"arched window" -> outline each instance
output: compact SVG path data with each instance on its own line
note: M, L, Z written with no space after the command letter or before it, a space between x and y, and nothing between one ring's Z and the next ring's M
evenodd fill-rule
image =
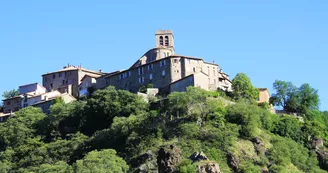
M169 46L169 40L168 36L165 36L165 46Z
M160 45L164 45L163 41L163 37L161 36L160 35L159 40Z

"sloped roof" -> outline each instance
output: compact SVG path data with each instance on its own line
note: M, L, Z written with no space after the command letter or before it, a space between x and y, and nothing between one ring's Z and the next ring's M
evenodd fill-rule
M89 74L84 75L82 79L79 81L83 81L86 77L97 78L103 75L97 74L91 74L87 73Z
M43 76L55 73L69 71L82 70L82 71L91 73L96 74L102 75L105 74L105 73L97 71L95 71L87 69L80 67L74 66L70 65L72 66L64 67L64 68L54 72L50 72L42 75Z

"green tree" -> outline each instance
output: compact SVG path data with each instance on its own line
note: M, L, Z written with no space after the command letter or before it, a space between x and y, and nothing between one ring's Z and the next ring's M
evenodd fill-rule
M105 149L107 150L97 151L92 151L87 154L82 160L78 160L74 166L74 171L80 173L80 172L87 173L97 172L102 173L122 173L127 172L129 168L125 161L121 158L116 155L116 151L111 149Z
M82 119L85 118L85 111L84 113L85 106L85 102L79 101L75 101L66 105L64 102L59 101L50 107L50 114L45 117L40 124L38 132L46 141L50 141L55 138L59 137L64 138L68 134L73 134L79 131L80 126L82 123Z
M24 143L28 138L32 138L36 133L39 123L45 116L45 115L40 108L28 107L18 111L15 116L9 119L4 123L0 123L0 151L5 149L7 146L14 147Z
M272 95L269 102L276 106L280 106L285 110L289 111L297 109L298 105L297 92L297 87L294 86L291 82L287 82L279 80L276 80L273 85L273 87L276 91L276 93Z
M146 84L148 85L144 85L139 88L139 92L143 93L147 93L147 89L150 88L154 88L154 85L152 84Z
M86 113L83 126L82 124L82 131L90 135L92 135L95 131L103 129L109 128L112 123L114 116L124 117L128 117L132 114L136 115L144 112L148 110L148 105L142 98L137 95L124 90L117 90L111 86L105 89L97 91L93 93L92 97L87 100L86 109Z
M286 117L281 118L275 128L274 132L282 136L290 138L298 142L301 142L302 138L302 130L301 132L302 125L300 121L296 118L288 116L284 116Z
M240 130L240 134L246 137L255 137L257 134L258 129L261 127L261 121L260 114L262 109L257 106L253 105L249 105L244 103L237 103L239 104L235 104L228 107L228 111L226 115L226 118L228 122L232 123L237 124L241 127Z
M2 97L6 99L20 95L19 94L19 90L17 89L18 90L12 89L14 90L6 91L4 92L2 96Z
M40 165L40 166L37 170L36 172L41 173L50 173L54 172L59 173L73 173L73 170L71 166L66 163L62 161L60 161L53 164L44 164Z
M235 100L237 100L243 98L253 101L257 101L257 100L259 97L259 92L252 84L250 79L246 74L242 73L238 73L234 79L232 81L233 93Z
M300 104L300 112L305 113L310 110L313 110L318 109L319 104L320 100L319 99L318 90L317 90L313 88L308 84L304 84L299 88Z
M318 109L319 102L320 102L319 98L318 91L313 88L308 84L303 84L299 89L290 82L280 81L282 80L276 80L273 85L273 86L276 91L276 93L272 95L269 102L276 106L281 106L285 111L294 112L306 113L310 110L313 110Z
M168 97L168 102L169 102L167 107L165 107L165 111L167 111L173 116L178 117L186 117L190 118L195 119L201 118L205 116L205 112L209 109L206 108L206 98L207 94L206 91L197 87L188 87L186 92L177 92L171 93Z

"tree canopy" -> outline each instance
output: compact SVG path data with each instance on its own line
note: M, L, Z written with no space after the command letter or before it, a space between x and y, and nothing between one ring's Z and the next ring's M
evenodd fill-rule
M123 173L127 172L129 167L128 166L124 160L116 155L116 151L111 149L105 149L107 150L89 152L83 159L77 161L75 165L74 166L74 171L77 172L90 173L97 172L118 173Z
M233 96L235 99L236 100L243 98L253 101L257 101L257 100L259 97L259 93L258 89L253 86L249 77L244 73L238 73L234 79L232 81L233 92Z
M313 88L308 84L303 84L299 89L290 82L283 81L279 80L276 80L273 85L273 87L276 92L277 93L274 93L270 99L270 101L273 105L277 106L281 106L285 111L294 112L305 113L308 111L318 109L319 103L319 98L318 91Z
M14 116L0 124L0 172L57 172L61 173L110 172L164 172L158 170L160 164L169 166L177 172L196 172L196 166L203 164L217 162L222 172L261 172L264 168L271 172L303 172L318 173L325 172L319 168L327 169L326 158L321 158L320 150L327 151L328 131L328 113L319 111L312 105L306 113L303 121L288 115L276 115L248 100L240 99L236 102L226 101L218 91L206 91L196 87L188 87L186 92L174 92L163 100L149 104L137 95L126 91L117 90L113 87L109 87L102 90L95 91L92 95L84 100L65 104L59 100L51 107L50 114L45 115L40 108L28 107L17 111ZM204 153L210 161L192 161L189 157L195 153ZM171 149L162 160L158 160L162 148ZM313 142L319 139L324 139L322 146L314 147ZM299 92L310 90L305 85ZM311 98L304 94L303 98Z
M14 90L6 91L4 92L2 96L2 97L6 99L20 95L19 94L19 90L17 89L18 90L12 89Z

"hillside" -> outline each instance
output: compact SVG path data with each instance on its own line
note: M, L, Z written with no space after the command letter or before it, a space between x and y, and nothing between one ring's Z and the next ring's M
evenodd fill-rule
M313 142L326 137L327 125L327 120L321 112L311 112L312 121L305 117L304 124L294 117L271 114L268 110L242 100L235 104L225 105L219 95L223 93L205 91L198 88L189 88L186 93L171 93L164 102L147 103L137 95L110 87L103 90L98 90L89 98L83 101L78 101L65 105L59 100L52 106L50 115L44 115L40 109L31 107L20 110L15 116L4 123L0 123L0 172L156 172L158 168L160 172L195 172L199 170L220 169L224 173L237 172L326 172L322 169L327 169L325 145L312 145Z

